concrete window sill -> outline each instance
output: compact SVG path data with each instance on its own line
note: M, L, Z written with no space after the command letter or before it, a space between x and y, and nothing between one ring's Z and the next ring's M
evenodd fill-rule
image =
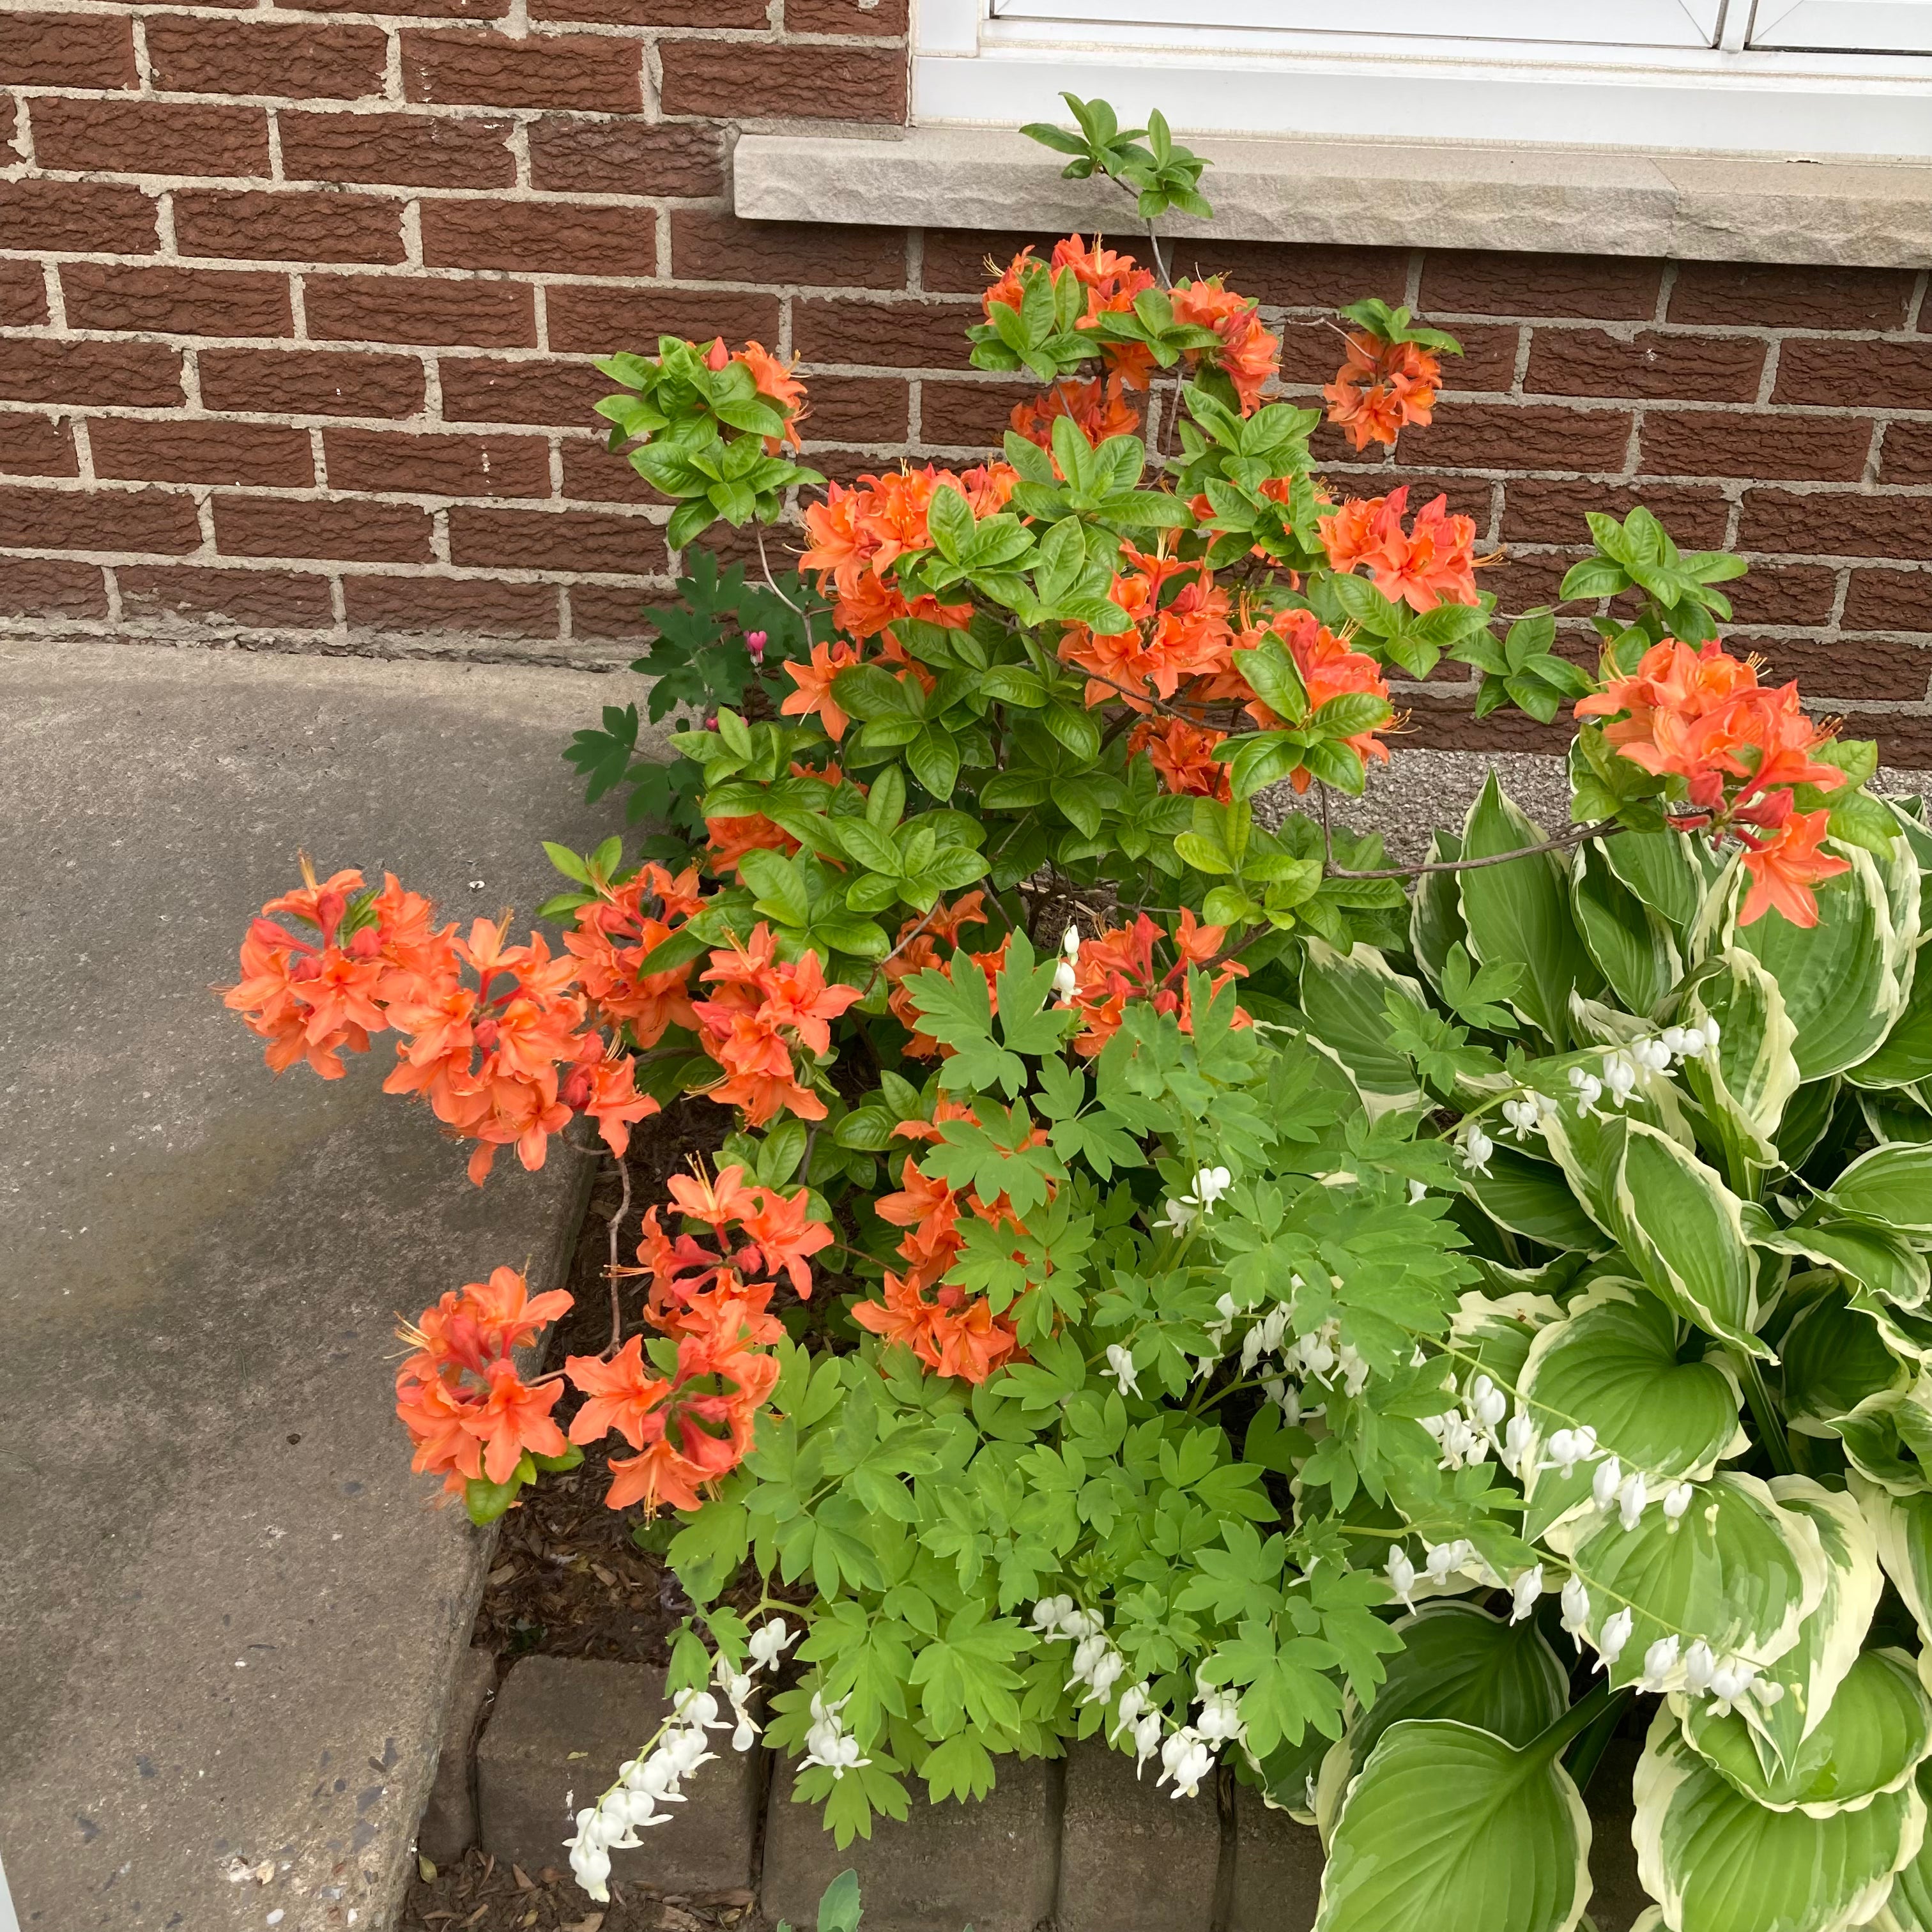
M1799 264L1920 268L1932 265L1932 164L1712 156L1686 152L1268 137L1190 140L1215 164L1206 184L1216 211L1212 225L1176 218L1172 232L1293 243L1510 250ZM734 209L746 219L958 229L1062 228L1125 233L1138 226L1125 195L1108 183L1062 180L1060 159L1008 129L934 125L877 134L748 134L736 143L734 167Z

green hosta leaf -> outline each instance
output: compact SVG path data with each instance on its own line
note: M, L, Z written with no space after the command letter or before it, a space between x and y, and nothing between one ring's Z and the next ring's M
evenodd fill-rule
M1683 1075L1717 1132L1732 1183L1750 1192L1764 1170L1780 1163L1776 1138L1786 1106L1801 1082L1794 1048L1798 1030L1789 1016L1777 981L1752 954L1732 948L1717 956L1715 971L1696 982L1683 1019L1687 1024L1714 1017L1720 1027L1718 1051L1684 1062Z
M1340 1748L1346 1754L1350 1777L1358 1772L1384 1734L1399 1721L1426 1719L1452 1720L1492 1733L1520 1748L1526 1747L1562 1714L1568 1702L1568 1673L1532 1618L1513 1625L1471 1604L1449 1600L1429 1604L1393 1626L1403 1648L1387 1661L1385 1679L1367 1710L1351 1706L1347 1732Z
M1845 1289L1832 1286L1803 1304L1780 1339L1780 1350L1785 1409L1788 1426L1813 1436L1836 1434L1835 1425L1873 1398L1902 1393L1912 1379L1911 1371L1892 1353L1874 1319L1852 1305Z
M1594 984L1594 974L1579 937L1568 900L1564 868L1552 854L1538 854L1517 861L1473 869L1460 874L1461 906L1472 954L1480 963L1519 964L1527 975L1523 991L1513 1003L1518 1012L1562 1049L1570 1043L1569 1001L1580 979ZM1462 842L1465 858L1488 856L1537 844L1546 836L1504 796L1492 772L1466 820Z
M1675 932L1668 921L1645 904L1610 868L1603 844L1594 841L1577 849L1571 894L1577 925L1593 960L1623 1005L1634 1015L1649 1015L1658 1010L1682 970Z
M1399 1725L1385 1733L1348 1793L1329 1846L1315 1932L1574 1932L1588 1900L1590 1826L1580 1794L1553 1754L1538 1748L1526 1751L1486 1732L1451 1720L1420 1720Z
M1842 1932L1868 1921L1886 1899L1893 1873L1912 1860L1922 1844L1926 1808L1915 1786L1876 1798L1867 1805L1822 1819L1764 1808L1738 1791L1692 1748L1669 1711L1659 1711L1635 1776L1636 1816L1632 1831L1644 1887L1661 1901L1664 1921L1676 1932Z
M1718 1717L1707 1702L1690 1702L1682 1716L1684 1734L1696 1750L1738 1790L1773 1811L1802 1810L1809 1818L1822 1818L1905 1787L1932 1749L1932 1709L1912 1660L1896 1649L1879 1649L1858 1656L1788 1766L1768 1772L1760 1762L1750 1726L1738 1712Z
M1625 1471L1642 1471L1654 1495L1679 1479L1706 1479L1725 1456L1743 1454L1749 1444L1738 1424L1741 1393L1721 1356L1702 1360L1678 1359L1676 1318L1665 1304L1636 1282L1609 1278L1598 1281L1570 1304L1566 1319L1538 1330L1518 1388L1536 1424L1541 1456L1553 1432L1586 1424L1595 1429L1600 1448L1618 1457ZM1523 1534L1532 1540L1578 1508L1590 1507L1594 1464L1579 1462L1567 1478L1554 1466L1537 1468L1528 1484Z
M1874 1149L1858 1157L1841 1172L1825 1198L1842 1212L1906 1233L1922 1236L1932 1235L1932 1144L1895 1143Z
M1598 1252L1610 1244L1609 1240L1578 1202L1568 1181L1557 1168L1499 1143L1492 1150L1486 1173L1466 1172L1461 1177L1465 1188L1485 1212L1502 1227L1549 1246Z
M1932 1493L1895 1495L1854 1472L1849 1479L1851 1492L1871 1528L1882 1568L1916 1622L1922 1643L1932 1646Z
M1416 882L1410 908L1410 949L1426 977L1439 989L1444 965L1452 947L1463 944L1467 938L1461 912L1460 894L1454 874L1424 874ZM1433 836L1427 856L1429 862L1451 862L1460 856L1460 840L1452 832L1438 830Z
M1907 1002L1880 1046L1850 1072L1854 1084L1871 1088L1894 1088L1932 1078L1932 970L1916 970Z
M1311 1032L1329 1045L1349 1068L1373 1113L1406 1106L1420 1097L1411 1062L1389 1043L1390 1025L1384 1004L1391 988L1424 1004L1427 998L1420 984L1392 970L1375 947L1358 944L1345 956L1318 938L1308 940L1301 978L1301 1002Z
M1932 1932L1932 1842L1923 1842L1918 1853L1895 1874L1891 1893L1882 1910L1870 1922L1871 1932ZM1922 1766L1916 1781L1922 1802L1932 1796L1932 1766Z
M1762 1666L1782 1655L1797 1643L1800 1628L1824 1597L1826 1566L1818 1529L1806 1515L1781 1507L1762 1480L1726 1470L1698 1484L1688 1511L1673 1524L1654 1502L1631 1531L1624 1529L1618 1514L1576 1519L1548 1533L1550 1546L1565 1553L1590 1594L1588 1626L1594 1641L1606 1619L1626 1606L1634 1613L1631 1634L1608 1676L1619 1688L1643 1676L1646 1652L1658 1639L1676 1635L1684 1650L1701 1637L1718 1658L1741 1657ZM1682 1688L1684 1669L1681 1655L1664 1688Z
M1684 835L1671 830L1648 832L1625 831L1601 842L1600 848L1610 868L1637 898L1670 922L1681 935L1690 931L1705 893Z

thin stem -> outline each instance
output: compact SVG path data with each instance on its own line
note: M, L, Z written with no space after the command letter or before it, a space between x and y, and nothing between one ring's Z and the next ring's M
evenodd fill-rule
M1586 1790L1635 1691L1628 1686L1612 1696L1589 1726L1570 1748L1565 1766L1580 1793Z
M608 1219L609 1261L608 1272L610 1302L611 1332L606 1355L616 1354L622 1340L622 1320L618 1255L621 1231L632 1204L632 1184L627 1161L622 1156L613 1153L611 1156L622 1184L621 1200Z
M1767 1452L1778 1474L1797 1474L1787 1435L1778 1421L1756 1358L1739 1350L1732 1352L1734 1360L1737 1363L1746 1398Z
M806 612L780 588L773 574L766 556L764 525L756 524L754 526L761 566L767 585L776 596L802 620L806 619Z
M1456 873L1511 862L1520 859L1572 848L1592 838L1611 836L1621 829L1616 820L1608 819L1573 828L1562 835L1537 844L1479 858L1430 862L1382 868L1361 869L1344 868L1330 864L1324 868L1329 877L1362 880L1412 878L1432 874Z
M1583 1697L1531 1742L1526 1750L1546 1761L1556 1756L1574 1740L1590 1728L1612 1704L1616 1694L1612 1691L1606 1675Z
M1163 290L1171 291L1172 284L1155 224L1150 219L1146 224L1148 237L1158 280Z

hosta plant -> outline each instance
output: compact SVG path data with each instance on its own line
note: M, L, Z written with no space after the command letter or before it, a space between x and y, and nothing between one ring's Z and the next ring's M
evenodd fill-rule
M604 1442L612 1486L696 1604L673 1653L674 1719L578 1818L572 1860L601 1897L613 1851L664 1822L718 1730L797 1754L796 1790L844 1843L913 1803L982 1796L1000 1762L1099 1735L1184 1802L1230 1775L1321 1826L1324 1932L1570 1932L1588 1908L1590 1780L1612 1734L1652 1714L1635 1788L1639 1868L1671 1932L1802 1932L1932 1924L1919 1772L1932 1733L1919 1664L1931 1595L1932 984L1916 977L1930 832L1913 806L1870 796L1873 747L1834 736L1720 644L1734 559L1681 552L1648 512L1599 518L1558 610L1504 614L1479 582L1473 523L1442 500L1347 497L1310 463L1318 412L1273 399L1276 338L1221 278L1172 278L1152 232L1148 265L1082 236L1015 259L988 289L970 360L1042 383L987 463L821 481L795 460L809 398L764 348L678 342L608 362L610 442L666 500L677 545L723 524L756 539L722 574L703 553L645 670L669 765L619 706L570 748L596 794L629 789L644 850L556 848L556 941L482 920L460 934L398 880L314 876L262 909L229 998L286 1064L334 1077L381 1032L397 1036L391 1089L422 1096L483 1178L501 1147L534 1168L580 1118L622 1168L633 1126L680 1095L722 1111L728 1137L648 1207L634 1264L613 1265L608 1346L538 1374L530 1347L569 1303L505 1267L422 1311L396 1384L417 1462L484 1522ZM1570 824L1545 831L1492 784L1424 861L1400 866L1342 823L1400 724L1390 690L1448 658L1480 675L1479 707L1571 718ZM1452 339L1372 300L1348 309L1326 412L1359 450L1429 423ZM1123 183L1143 215L1202 209L1198 158L1079 101L1068 171Z

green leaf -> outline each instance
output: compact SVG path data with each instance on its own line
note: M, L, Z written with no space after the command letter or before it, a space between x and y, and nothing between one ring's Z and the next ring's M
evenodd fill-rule
M1895 1143L1874 1148L1858 1157L1837 1177L1825 1198L1840 1211L1911 1235L1932 1236L1932 1145Z
M1399 1724L1384 1734L1347 1796L1329 1846L1315 1932L1573 1932L1589 1898L1590 1825L1579 1792L1553 1753L1537 1747L1527 1750L1466 1724L1442 1720Z
M828 1886L819 1903L816 1932L858 1932L862 1916L859 1881L856 1872L849 1869L838 1874Z
M1593 841L1577 849L1571 895L1576 922L1590 956L1624 1007L1635 1016L1649 1016L1658 1010L1679 978L1683 966L1670 924L1630 892L1611 870L1604 843Z

